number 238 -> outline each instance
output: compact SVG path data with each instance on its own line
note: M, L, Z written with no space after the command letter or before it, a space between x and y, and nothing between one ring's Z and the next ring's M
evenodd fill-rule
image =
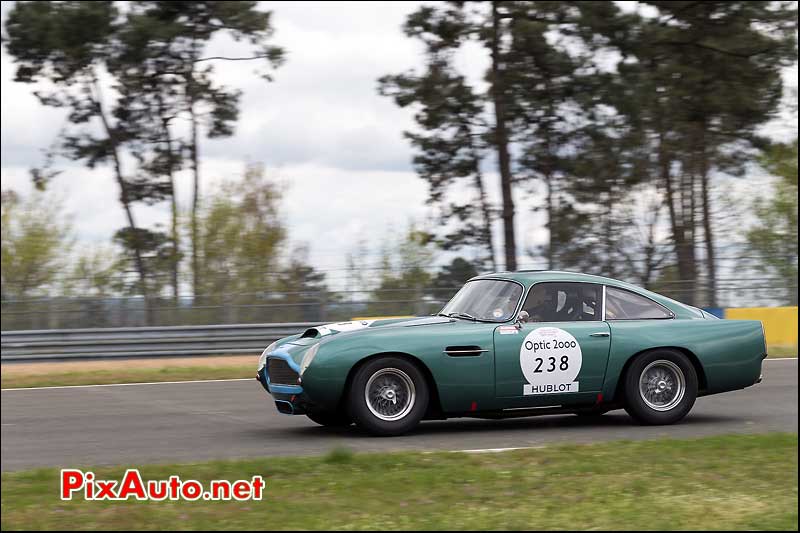
M561 357L559 362L556 357L548 357L548 367L544 369L541 368L545 361L543 358L536 358L535 360L537 364L534 373L553 372L557 369L561 371L566 371L569 367L569 359L566 355Z

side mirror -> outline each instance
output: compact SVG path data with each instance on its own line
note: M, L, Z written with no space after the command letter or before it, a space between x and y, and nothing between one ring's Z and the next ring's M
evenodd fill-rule
M530 317L529 313L528 312L523 310L519 313L515 322L516 327L519 329L521 328L523 323L527 323Z

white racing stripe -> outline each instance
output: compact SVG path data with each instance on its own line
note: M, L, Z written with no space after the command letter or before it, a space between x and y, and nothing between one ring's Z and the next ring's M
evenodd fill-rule
M64 386L27 387L21 388L4 388L1 392L7 392L29 390L41 390L64 389L91 388L98 387L116 387L129 386L152 385L179 384L201 383L222 382L251 381L256 381L255 378L236 378L232 379L220 379L200 380L178 381L148 382L127 383L109 384L80 385Z
M5 388L1 390L4 392L30 390L67 389L102 387L114 387L129 386L152 385L178 384L201 383L224 382L251 381L255 381L255 378L235 378L233 379L220 379L202 380L180 381L148 382L110 384L81 385L61 386L28 387L20 388ZM783 358L769 358L764 360L764 362L789 361L797 361L798 357L785 357ZM468 452L472 450L461 450L464 452ZM497 449L501 451L508 449ZM477 453L480 451L473 451Z

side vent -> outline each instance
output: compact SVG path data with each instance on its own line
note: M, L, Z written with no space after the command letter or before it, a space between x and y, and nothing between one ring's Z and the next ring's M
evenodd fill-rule
M461 357L480 356L482 353L490 351L487 349L483 349L479 346L449 346L444 349L444 353L450 356L457 357Z

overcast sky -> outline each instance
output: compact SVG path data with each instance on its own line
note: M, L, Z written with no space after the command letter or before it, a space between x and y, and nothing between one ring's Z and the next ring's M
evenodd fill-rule
M292 244L308 243L313 265L324 270L344 268L344 254L352 250L359 239L366 239L375 260L382 240L390 231L403 229L410 220L424 221L431 213L425 205L426 185L411 169L412 152L401 131L412 127L411 111L398 108L390 99L376 95L376 79L385 74L402 72L421 65L421 46L403 35L400 28L406 16L419 5L413 2L264 2L264 8L274 10L275 43L287 48L287 63L275 73L275 81L268 84L253 74L253 66L241 61L217 64L217 81L243 90L241 113L233 138L202 142L202 189L206 191L222 178L239 176L247 162L263 162L269 176L285 185L284 217ZM2 67L2 189L12 188L23 193L31 189L29 168L42 163L42 153L65 123L63 112L43 107L30 92L31 87L13 82L13 66L4 48L0 59ZM125 225L116 185L107 166L91 171L63 160L58 167L65 171L54 180L53 188L63 196L81 243L108 243L115 230ZM536 202L529 196L517 196L519 249L523 252L544 239L540 216L530 213ZM459 57L460 68L477 81L487 61L483 51L475 47ZM139 223L147 226L168 220L167 205L135 209ZM779 121L768 129L785 140L796 134L796 119ZM214 41L208 55L235 53L238 45L224 38ZM180 202L187 208L190 188L187 174L178 182ZM496 173L489 173L491 198L500 199ZM796 88L797 68L786 75ZM496 226L496 249L501 243L499 222ZM520 263L530 267L532 258L522 256ZM3 22L11 4L3 1Z

